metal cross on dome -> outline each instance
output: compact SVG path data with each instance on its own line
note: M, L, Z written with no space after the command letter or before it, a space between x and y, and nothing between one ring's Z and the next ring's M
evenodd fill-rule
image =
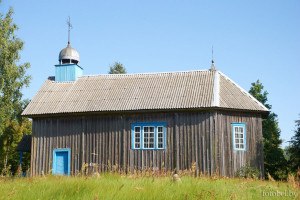
M68 21L67 19L68 31L68 44L70 44L70 30L72 27L72 25L70 21L70 15Z

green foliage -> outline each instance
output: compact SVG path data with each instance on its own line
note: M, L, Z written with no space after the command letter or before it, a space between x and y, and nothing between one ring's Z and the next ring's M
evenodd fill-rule
M250 84L252 85L249 91L250 94L254 97L260 102L264 105L269 109L271 109L271 105L267 104L267 99L268 101L267 97L268 93L267 91L263 91L264 86L259 81L258 79L256 82Z
M288 146L287 150L289 165L291 168L291 170L294 174L300 167L300 125L299 121L296 121L296 127L295 134L291 139L289 147Z
M8 12L5 16L0 12L0 39L1 43L0 48L0 137L3 133L4 128L8 121L14 120L20 117L20 113L26 102L22 101L22 88L29 85L29 82L31 78L30 76L26 75L26 70L30 67L30 63L20 64L17 63L20 61L20 56L19 52L23 49L24 42L15 36L15 32L19 27L13 23L12 14L13 16L13 10L11 7Z
M172 177L162 177L150 176L146 177L134 176L129 176L117 174L101 174L100 178L86 177L72 177L52 176L28 178L14 178L0 179L0 199L41 199L45 200L50 199L65 200L70 199L74 200L91 199L116 199L120 200L137 199L164 199L168 200L185 199L217 199L221 200L228 199L267 199L263 194L280 193L284 194L285 190L290 195L289 199L297 199L299 196L299 190L289 183L285 182L276 182L248 179L238 179L218 178L212 179L208 177L195 178L186 176L181 177L182 183L172 182ZM284 196L274 197L270 199L286 199Z
M19 165L20 152L16 151L16 148L21 139L22 139L23 135L31 135L32 131L31 129L32 123L28 119L24 119L21 125L16 121L12 121L7 123L7 125L6 125L3 133L0 137L0 172L5 175L9 175L8 174L9 169L10 171L13 175L17 172ZM25 172L29 169L30 163L30 154L28 153L24 153L23 158L23 169L21 169Z
M280 134L281 132L278 123L277 115L275 113L271 112L266 119L262 120L263 141L264 159L264 164L266 179L268 173L276 179L286 179L288 174L287 167L287 161L284 155L284 151L280 147L282 141L280 138ZM250 85L253 85L250 89L249 93L269 109L273 107L267 103L268 99L267 100L268 91L263 91L264 87L258 80Z
M252 167L247 163L246 165L241 167L236 173L236 176L242 178L256 178L260 177L260 172L257 168L253 167Z
M16 151L16 147L24 134L31 134L31 122L27 119L22 119L20 114L29 101L27 100L22 100L22 89L28 86L30 81L31 77L26 74L26 70L30 67L30 63L19 64L20 58L20 52L23 48L24 42L18 38L17 38L15 33L18 29L18 26L13 21L12 14L13 16L13 10L11 7L6 15L0 13L0 171L7 175L16 173L19 165L19 152ZM28 168L29 158L29 154L24 154L24 169Z
M107 73L112 74L125 74L127 73L125 68L124 68L123 64L122 64L119 62L115 62L113 66L110 66L110 71Z

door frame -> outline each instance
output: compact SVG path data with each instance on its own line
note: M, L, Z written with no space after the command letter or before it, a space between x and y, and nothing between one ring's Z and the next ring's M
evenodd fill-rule
M66 175L70 176L70 156L71 150L68 148L64 148L66 149L54 149L53 152L53 169L52 174L56 174L56 153L59 152L67 152L68 158L68 168L67 172L69 173L65 174Z

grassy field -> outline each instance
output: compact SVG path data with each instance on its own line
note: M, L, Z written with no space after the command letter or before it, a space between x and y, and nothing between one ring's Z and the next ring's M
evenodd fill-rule
M137 175L129 176L108 173L110 174L103 174L99 177L70 177L52 176L29 178L0 178L0 199L42 199L40 200L49 199L89 199L93 200L98 199L223 199L300 199L299 195L299 186L292 181L286 182L265 181L261 180L247 179L208 177L195 178L187 176L181 177L182 182L173 182L171 177L135 176Z

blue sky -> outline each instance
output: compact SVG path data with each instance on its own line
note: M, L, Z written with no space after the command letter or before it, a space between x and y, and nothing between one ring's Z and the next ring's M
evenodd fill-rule
M58 63L58 54L67 44L67 28L66 21L69 15L73 26L71 33L71 45L80 53L81 65L84 69L84 74L104 74L108 72L110 65L117 61L122 62L129 73L180 71L204 69L210 68L211 62L211 49L214 45L214 57L216 68L228 76L245 89L249 90L251 83L259 79L269 93L269 103L273 106L272 111L278 114L280 127L282 131L281 138L287 142L294 134L295 120L299 119L300 107L300 65L300 1L295 0L283 1L195 1L172 0L156 1L87 1L71 0L33 1L3 0L0 6L0 13L8 11L9 6L13 6L15 12L14 21L20 29L16 34L26 43L21 55L21 62L31 62L31 69L27 71L33 78L29 88L24 89L24 97L31 99L42 85L48 76L54 75L54 65Z

